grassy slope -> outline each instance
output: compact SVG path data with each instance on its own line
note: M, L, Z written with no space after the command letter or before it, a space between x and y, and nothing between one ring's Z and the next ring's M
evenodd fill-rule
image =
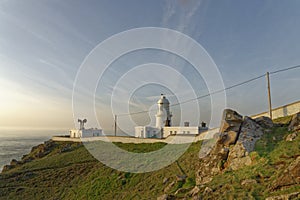
M270 196L276 196L282 194L288 194L300 190L300 185L297 185L277 191L273 191L269 188L272 186L274 180L279 177L296 156L300 154L300 137L291 142L283 140L288 133L287 127L279 127L273 129L271 133L266 133L256 144L255 151L250 154L255 163L254 165L248 166L236 171L228 171L223 174L216 176L212 182L208 185L215 191L210 197L219 198L233 199L264 199ZM253 184L245 186L241 186L241 182L247 179L253 179L257 181L257 184Z
M195 184L195 171L199 163L198 154L201 146L200 142L192 144L190 147L178 161L160 170L152 172L139 174L134 174L117 171L105 166L93 158L84 147L73 144L73 148L70 152L59 153L60 149L69 144L63 142L58 142L55 150L45 157L26 164L1 174L0 181L0 199L154 199L164 193L163 189L173 180L176 180L176 175L182 175L184 172L188 177L186 183L177 183L170 189L168 193L173 193L180 188L192 189ZM251 155L256 164L237 171L230 171L216 177L208 186L212 188L214 192L208 196L203 196L204 198L222 198L226 197L229 199L262 199L268 196L289 193L300 189L299 185L290 187L279 191L272 191L268 189L272 183L283 171L293 159L292 157L300 152L299 142L299 137L294 142L287 142L283 140L284 136L288 133L286 127L279 127L273 129L271 133L266 133L261 140L257 141L256 151L251 153ZM117 143L118 147L134 152L149 152L163 147L164 143L148 144L127 144ZM247 186L241 186L241 182L246 179L254 179L260 184L255 184ZM163 184L164 177L170 179L167 184ZM185 195L179 194L178 197Z

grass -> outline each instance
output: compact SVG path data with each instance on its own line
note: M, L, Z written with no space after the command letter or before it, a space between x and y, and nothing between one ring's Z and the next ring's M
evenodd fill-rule
M178 160L162 169L156 171L145 173L135 173L121 172L110 168L95 159L87 150L84 146L74 143L60 142L56 142L55 148L46 156L15 168L0 175L0 199L155 199L165 193L174 194L178 189L182 190L175 196L181 198L196 185L195 180L195 172L197 171L200 161L198 157L201 146L201 142L193 143ZM215 176L211 183L207 184L214 192L210 194L201 196L205 199L263 199L269 196L289 193L300 190L299 184L290 187L275 191L270 190L270 186L293 160L295 156L299 155L300 149L300 141L299 136L295 141L289 142L283 140L289 132L287 130L287 126L276 126L270 131L265 133L261 139L256 143L255 151L250 154L254 164L235 171L226 171L222 174ZM146 144L135 144L113 143L121 149L136 153L147 153L162 149L166 144L162 143ZM176 180L176 175L187 175L186 181L181 182L177 182L167 191L163 191L169 184ZM241 183L247 179L254 179L258 184L241 185ZM283 124L289 120L285 117L275 122ZM182 146L179 145L170 145L174 152ZM60 151L67 146L72 146L70 151L62 152ZM32 152L29 156L33 156L37 152ZM201 193L203 194L205 187L203 187ZM164 184L165 178L169 180ZM170 154L163 154L161 156L166 156Z
M43 158L38 159L1 174L0 183L0 199L62 199L139 199L147 197L155 198L159 195L163 194L163 188L177 178L176 175L182 175L183 170L188 177L188 182L174 185L169 191L176 191L176 189L183 187L193 187L195 183L194 172L199 161L197 155L202 142L195 143L191 145L184 155L180 157L178 161L160 170L152 172L138 174L122 172L112 169L99 162L82 146L77 147L68 152L59 153L62 148L68 144L61 142L57 142L57 146L50 154ZM160 149L166 145L164 143L146 144L129 144L117 143L118 147L134 152L150 152ZM170 179L167 184L163 184L164 177ZM26 173L30 173L31 177L26 179Z
M213 181L208 186L212 188L214 192L209 197L203 196L203 199L224 199L224 197L227 199L265 199L266 197L273 196L295 192L300 190L300 185L295 185L281 190L273 191L269 188L272 186L273 181L277 179L294 159L300 152L300 138L299 136L292 142L284 140L287 135L291 133L287 131L287 126L280 127L276 126L269 131L268 131L263 135L261 139L256 142L255 151L250 153L251 158L255 164L248 166L236 171L227 171L224 173L214 177ZM242 181L249 179L255 180L258 184L241 185ZM284 124L288 121L288 117L275 120L277 123Z

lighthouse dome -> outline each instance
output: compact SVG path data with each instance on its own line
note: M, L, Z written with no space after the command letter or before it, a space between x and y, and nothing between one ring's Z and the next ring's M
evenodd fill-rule
M162 97L158 100L157 104L169 104L169 102L167 98L163 95L160 96Z

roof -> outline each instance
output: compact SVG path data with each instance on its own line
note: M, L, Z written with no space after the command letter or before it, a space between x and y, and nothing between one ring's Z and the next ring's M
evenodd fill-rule
M158 101L157 104L169 104L169 102L167 98L165 96L161 95L161 97Z

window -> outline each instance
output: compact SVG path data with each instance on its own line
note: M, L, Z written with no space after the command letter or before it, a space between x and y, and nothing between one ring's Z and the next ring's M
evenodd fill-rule
M190 132L191 131L187 131L188 135Z
M170 131L170 134L172 134L172 131Z
M174 134L177 134L177 131L174 131Z

